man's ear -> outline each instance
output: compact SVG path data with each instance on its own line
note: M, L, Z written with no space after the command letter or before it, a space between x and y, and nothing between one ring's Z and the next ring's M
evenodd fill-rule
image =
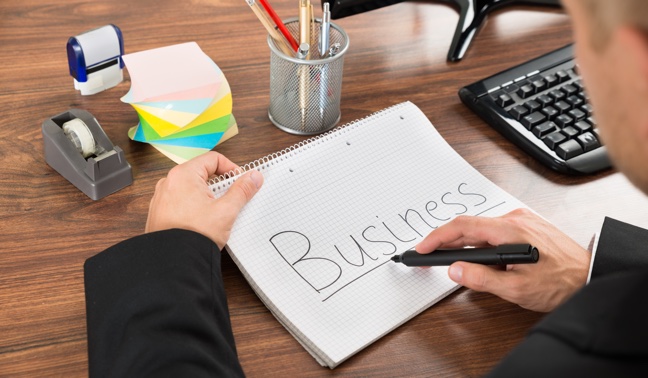
M632 26L622 26L615 31L613 39L618 48L616 52L622 54L621 59L627 60L627 68L631 70L630 74L634 77L638 93L648 98L648 33Z

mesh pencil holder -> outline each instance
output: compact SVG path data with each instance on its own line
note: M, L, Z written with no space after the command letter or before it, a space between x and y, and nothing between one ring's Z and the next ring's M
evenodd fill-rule
M319 51L320 19L316 19L315 27L311 29L312 41L316 42L310 49L310 59L303 59L286 55L275 43L271 37L266 38L271 51L270 66L270 104L268 110L269 118L275 126L289 133L301 135L310 135L322 133L335 127L341 117L340 106L344 57L349 45L348 35L338 26L331 22L329 31L330 39L329 47L339 44L339 48L334 56L327 54L321 56ZM286 20L285 25L289 32L299 41L299 23L297 17Z

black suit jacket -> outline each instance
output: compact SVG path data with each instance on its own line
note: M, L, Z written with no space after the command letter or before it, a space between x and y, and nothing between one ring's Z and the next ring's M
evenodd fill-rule
M535 326L524 341L509 354L489 375L496 377L625 377L629 376L648 377L648 231L612 219L606 218L602 228L589 284Z
M178 377L235 377L244 375L237 357L220 269L220 251L211 240L197 233L184 230L171 230L142 235L122 242L87 260L85 264L85 278L89 367L90 376L131 377L161 376Z

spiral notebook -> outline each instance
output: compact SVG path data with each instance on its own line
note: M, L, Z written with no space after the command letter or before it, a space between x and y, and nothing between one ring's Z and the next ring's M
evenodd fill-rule
M320 364L332 368L453 292L458 286L447 277L447 267L412 268L391 262L391 257L413 247L432 230L459 215L499 216L524 205L481 175L458 155L444 140L423 113L412 103L406 101L246 165L240 171L256 169L263 173L265 180L263 187L241 213L234 226L226 248L258 296L278 320ZM209 185L217 197L227 190L237 175L214 179Z

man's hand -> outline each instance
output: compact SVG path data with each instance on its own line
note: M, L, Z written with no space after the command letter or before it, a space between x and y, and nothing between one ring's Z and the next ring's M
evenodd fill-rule
M237 168L235 164L221 154L210 151L170 170L167 177L159 180L150 204L149 212L145 231L150 232L167 229L178 228L196 231L208 237L216 243L222 249L228 241L233 224L240 211L257 192L263 182L263 175L254 169L238 179L222 197L215 199L207 184L207 180L212 176L226 173Z
M430 233L415 249L420 253L428 253L439 248L455 248L465 246L495 246L503 244L528 243L539 249L540 257L537 264L529 264L509 265L503 270L488 266L463 262L457 262L449 267L448 274L452 280L473 290L489 292L524 308L536 311L550 311L565 301L586 283L591 254L555 227L527 209L519 209L497 218L460 216Z

